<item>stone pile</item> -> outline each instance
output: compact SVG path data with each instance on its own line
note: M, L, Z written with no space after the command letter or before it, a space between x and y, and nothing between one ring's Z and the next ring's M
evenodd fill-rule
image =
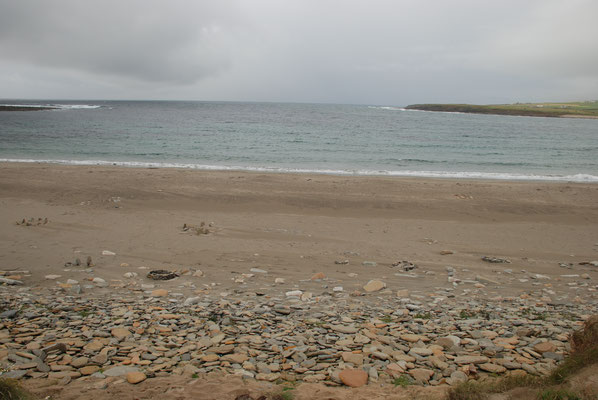
M510 298L476 295L456 296L454 287L441 288L425 296L414 296L403 290L400 296L352 296L340 290L312 296L301 291L280 289L280 294L261 295L254 292L224 293L204 292L191 298L163 289L130 290L123 287L113 287L100 293L81 293L63 285L49 289L9 286L0 287L0 365L3 369L2 376L20 379L47 378L67 382L73 379L98 379L119 376L134 384L153 377L174 374L200 374L216 371L264 381L285 380L356 386L375 381L386 382L399 378L426 385L452 384L488 374L505 375L546 375L568 352L568 335L596 310L596 300L574 303L544 301L542 291ZM384 282L370 281L369 285L383 286Z

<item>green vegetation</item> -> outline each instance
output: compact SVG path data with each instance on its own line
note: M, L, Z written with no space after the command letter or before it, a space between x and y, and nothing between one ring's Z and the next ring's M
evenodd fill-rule
M402 375L397 378L395 378L392 382L394 386L398 386L405 387L411 384L411 382L409 378L405 375Z
M527 116L554 117L581 117L598 118L598 101L586 101L582 102L552 103L527 103L484 105L460 104L418 104L406 106L406 109L430 111L471 113L504 115Z
M11 379L0 378L0 400L34 400L35 398L32 394L28 393L25 389L23 389L18 381Z
M462 319L481 318L486 320L490 319L490 313L484 310L461 310L459 316Z
M414 319L431 319L432 317L431 313L429 312L425 312L427 313L418 313L413 316Z
M535 377L528 375L520 377L508 377L497 379L488 379L477 381L468 381L452 387L447 394L447 400L485 400L493 393L502 393L519 388L527 389L540 400L586 400L598 398L598 394L578 392L576 387L570 387L569 379L585 367L598 363L598 316L592 316L585 324L583 329L572 334L570 338L571 348L571 354L547 377Z
M381 316L380 321L381 321L385 323L391 323L392 321L392 320L391 316L387 315L386 315L382 317Z
M568 390L564 389L547 389L539 394L538 399L543 400L583 400L578 395Z
M527 375L522 377L508 377L500 379L489 379L482 381L471 381L465 382L451 388L447 395L447 400L483 400L487 398L489 394L498 393L502 393L517 387L538 387L540 382L538 378Z
M538 312L533 310L529 308L525 308L521 310L521 315L529 319L534 320L540 320L544 321L545 320L551 316L546 312Z
M549 382L556 384L564 383L566 379L586 366L598 363L598 316L594 316L586 322L583 330L578 331L571 335L570 341L572 348L572 352L551 374L548 378Z
M288 387L284 387L286 388L283 388L283 392L280 394L280 398L283 400L292 400L294 397L293 391L292 393L293 388Z

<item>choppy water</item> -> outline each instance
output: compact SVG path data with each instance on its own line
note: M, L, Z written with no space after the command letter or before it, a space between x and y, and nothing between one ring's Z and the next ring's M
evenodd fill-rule
M0 161L50 161L73 164L113 164L137 166L185 167L203 169L235 169L286 172L312 172L342 174L561 180L598 182L598 120L521 117L407 111L399 108L362 105L339 105L260 103L129 101L26 101L4 100L0 104L59 105L61 110L26 112L0 112Z

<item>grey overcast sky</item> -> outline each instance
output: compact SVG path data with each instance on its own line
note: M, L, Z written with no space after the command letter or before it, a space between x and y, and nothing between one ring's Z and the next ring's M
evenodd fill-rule
M93 1L71 0L0 0L0 98L81 99L168 99L315 102L402 105L421 102L452 102L491 103L598 99L598 1L594 0L283 0L109 0Z

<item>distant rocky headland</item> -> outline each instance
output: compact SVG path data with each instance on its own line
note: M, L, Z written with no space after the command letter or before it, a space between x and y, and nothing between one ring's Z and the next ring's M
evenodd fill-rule
M501 115L524 116L559 117L598 118L598 101L586 101L582 102L554 103L523 103L507 104L485 105L461 104L416 104L405 107L406 109L413 110L468 113Z
M27 106L7 105L0 105L0 111L32 111L53 110L58 109L57 107L45 106Z

